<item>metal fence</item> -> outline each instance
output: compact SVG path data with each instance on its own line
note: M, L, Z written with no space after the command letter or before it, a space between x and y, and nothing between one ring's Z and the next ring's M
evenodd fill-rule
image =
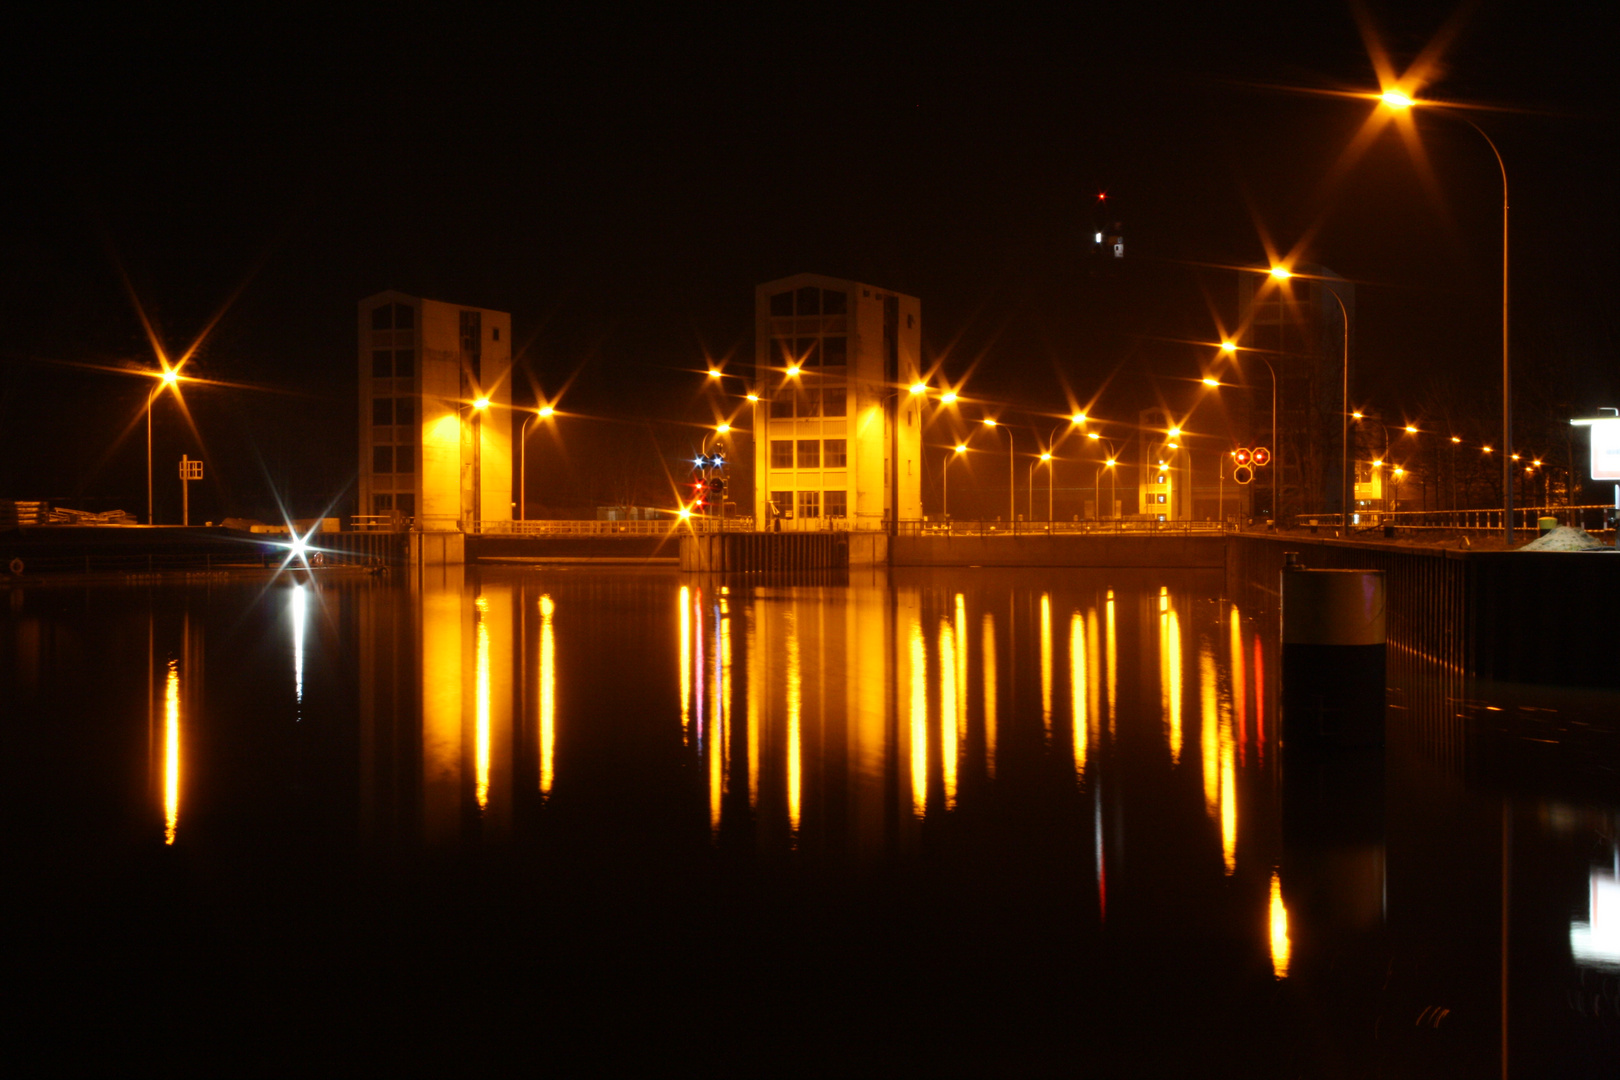
M1160 521L1141 519L1106 519L1099 520L1061 521L937 520L903 521L899 524L899 534L909 536L1008 536L1091 535L1213 535L1229 531L1232 526L1220 521Z
M1503 509L1488 509L1372 512L1360 513L1351 528L1376 529L1380 527L1438 529L1485 532L1502 530L1503 526ZM1514 529L1535 531L1541 517L1556 518L1560 524L1581 528L1589 532L1602 532L1612 528L1609 516L1615 509L1612 505L1598 505L1514 507ZM1337 513L1295 515L1294 527L1340 527L1341 515Z
M556 536L590 537L599 536L665 536L681 533L753 532L753 517L734 517L724 518L693 517L685 520L670 518L662 520L489 520L479 522L476 532L481 535Z

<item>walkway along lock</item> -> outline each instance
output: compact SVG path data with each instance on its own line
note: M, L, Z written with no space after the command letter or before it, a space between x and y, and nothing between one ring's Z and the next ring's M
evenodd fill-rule
M1287 553L1281 574L1282 734L1286 746L1359 747L1381 746L1384 739L1385 694L1386 600L1384 574L1378 570L1311 570L1299 565L1297 553Z

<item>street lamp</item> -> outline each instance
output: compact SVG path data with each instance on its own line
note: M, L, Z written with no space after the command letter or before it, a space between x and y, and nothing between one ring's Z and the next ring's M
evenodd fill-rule
M1324 288L1335 300L1341 312L1342 347L1341 452L1341 535L1348 536L1349 518L1348 424L1349 420L1348 387L1348 333L1349 329L1347 309L1337 289L1332 288L1325 278L1318 278ZM1269 275L1279 282L1291 279L1295 275L1285 266L1275 265L1270 268ZM1273 446L1274 461L1276 461L1280 446Z
M1503 531L1505 544L1511 549L1514 533L1511 456L1512 442L1511 380L1510 357L1509 191L1505 163L1495 143L1485 131L1464 114L1456 117L1471 127L1487 142L1498 165L1502 184L1502 271L1501 278L1502 312L1501 318L1503 449ZM1421 104L1398 90L1390 89L1378 95L1378 100L1393 111L1404 111Z
M957 444L952 453L945 456L942 467L942 493L943 513L949 529L948 494L948 469L950 461L965 452L968 447L964 444Z
M544 405L526 418L520 428L520 478L519 521L526 520L526 450L528 425L537 419L548 419L554 415L555 409L550 405Z
M1015 458L1014 441L1011 428L1002 425L1007 434L1009 449L1009 524L1010 528L1015 524L1016 514L1015 498L1016 494L1015 471ZM995 430L999 423L993 418L985 417L982 422L985 426Z
M1281 445L1277 433L1278 386L1275 368L1262 352L1255 350L1243 350L1250 352L1266 364L1272 381L1271 410L1271 429L1270 433L1272 470L1271 485L1273 527L1275 527L1280 514ZM1223 354L1234 356L1240 350L1234 341L1224 340L1220 347ZM1280 280L1293 275L1280 265L1271 271L1271 276Z
M157 397L164 389L175 388L180 378L176 369L166 367L159 373L153 373L159 381L148 395L145 410L146 414L147 472L147 522L149 526L154 524L152 449L153 444L152 425L152 409Z
M1048 520L1049 527L1052 519L1052 466L1053 456L1050 451L1043 451L1038 458L1031 460L1027 482L1027 516L1033 522L1033 472L1037 465L1044 463L1049 466L1049 479Z

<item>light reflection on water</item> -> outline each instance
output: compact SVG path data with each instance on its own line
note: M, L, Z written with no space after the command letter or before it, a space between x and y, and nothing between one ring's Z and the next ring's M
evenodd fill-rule
M1305 829L1288 831L1289 790L1310 792L1318 779L1284 771L1277 749L1275 630L1221 597L1220 579L1135 572L899 574L832 586L682 578L672 573L452 570L409 586L341 579L275 588L260 602L256 585L122 601L157 626L141 665L108 668L107 691L147 700L137 826L155 847L154 801L161 804L164 852L283 830L289 806L326 827L349 815L435 847L520 841L541 829L581 830L602 847L682 821L700 850L835 865L903 863L953 848L975 829L991 849L1037 847L1043 873L1061 885L1066 920L1165 963L1164 927L1185 927L1186 940L1237 942L1263 976L1303 986L1389 932L1397 914L1456 958L1460 994L1493 993L1499 882L1513 876L1514 919L1541 919L1518 950L1557 940L1560 954L1536 962L1612 973L1620 963L1615 814L1544 811L1547 832L1582 862L1563 876L1539 872L1553 848L1523 808L1519 832L1504 829L1502 808L1446 771L1476 759L1454 748L1420 757L1413 774L1366 786L1329 779ZM18 608L0 658L20 701L92 693L57 656L67 626L107 656L100 622ZM1457 716L1507 715L1471 687L1424 683L1394 669L1393 756L1402 731L1461 745ZM295 728L301 740L346 733L317 753L354 764L355 792L308 796L299 754L262 752ZM1479 825L1503 831L1469 847L1446 831ZM1551 725L1540 697L1515 714L1524 725ZM264 636L263 656L241 645L240 624ZM1431 993L1395 980L1387 1000ZM353 640L336 641L327 626L353 627ZM1485 911L1483 934L1459 913ZM1436 829L1414 855L1411 834ZM1409 849L1396 855L1397 822Z

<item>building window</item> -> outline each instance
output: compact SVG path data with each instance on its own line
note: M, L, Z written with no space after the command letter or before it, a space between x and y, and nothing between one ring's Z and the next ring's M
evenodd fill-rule
M770 468L779 469L789 469L793 468L794 452L793 440L784 439L772 439L771 446Z
M822 314L827 315L842 315L847 313L847 294L841 291L824 290L822 294Z
M393 417L393 399L386 397L373 397L373 414L372 421L373 425L383 426L390 425L394 422Z
M460 316L460 344L462 357L469 366L475 380L481 379L481 354L482 334L481 311L461 311Z
M824 467L829 468L843 468L847 466L847 458L846 439L827 439L824 443ZM829 516L836 516L831 514L829 509Z
M793 493L789 491L771 491L769 503L780 517L791 517L793 512Z
M415 493L400 493L395 496L395 509L402 515L409 518L415 516Z
M824 364L828 366L842 366L847 364L847 338L840 336L830 336L822 339L822 359Z
M815 287L804 287L797 290L796 315L803 316L820 314L820 304L821 290Z
M825 516L829 518L842 518L847 517L847 492L842 490L824 492L824 502Z
M393 472L393 446L382 445L373 447L373 464L372 473L377 474L387 474Z
M775 394L770 403L770 418L775 419L791 419L793 415L793 391L785 387Z
M394 323L394 329L414 329L414 309L411 305L399 304L393 305Z
M1166 495L1161 493L1156 496L1156 504L1165 504L1167 501Z
M371 329L376 330L392 330L391 305L383 304L373 309L371 313Z
M814 418L820 416L821 395L819 389L808 389L800 392L797 399L796 407L798 418Z
M771 295L769 302L769 311L771 316L791 316L793 312L793 295L790 291Z
M812 439L797 441L797 467L803 469L820 468L820 441Z
M823 390L823 414L827 417L844 417L846 413L846 388L841 387L829 387Z
M803 518L818 518L820 514L820 491L798 491L797 496L797 516Z
M384 515L389 514L394 508L394 497L389 494L373 494L372 514Z
M394 460L395 472L402 474L415 474L416 444L413 442L407 445L400 445L395 448Z
M394 354L394 376L404 378L414 376L414 350L410 349L396 350Z
M500 342L500 327L495 325L492 329L492 340L496 342Z
M373 351L373 359L372 374L373 378L392 378L392 351L379 349Z
M784 367L792 367L798 362L794 351L792 339L784 338L772 339L772 347L775 358L775 363Z
M795 354L798 358L800 363L805 366L820 366L821 360L820 340L815 338L797 338L795 348Z
M394 398L394 423L401 425L411 425L416 423L416 399L409 397Z

